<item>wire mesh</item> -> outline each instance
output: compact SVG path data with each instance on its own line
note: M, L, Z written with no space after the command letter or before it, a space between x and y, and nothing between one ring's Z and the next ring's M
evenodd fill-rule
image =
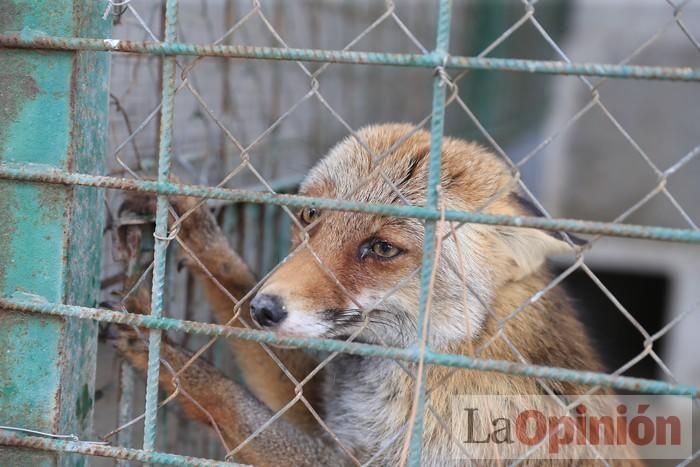
M340 50L291 49L257 0L217 41L203 45L178 42L178 0L166 0L163 11L162 40L147 24L136 1L106 1L105 17L132 18L147 33L146 41L129 41L107 38L48 37L30 32L0 35L1 47L136 53L160 58L160 101L135 129L116 96L112 96L129 132L113 152L113 157L130 178L86 174L0 162L0 178L27 182L87 186L157 194L153 256L145 270L136 271L119 306L121 311L39 302L29 297L0 298L2 308L136 326L149 330L146 395L143 415L129 420L126 414L131 403L130 368L122 367L120 426L104 438L111 438L143 419L143 449L119 448L77 440L56 440L0 433L1 444L178 465L230 465L229 463L185 458L155 451L159 410L181 396L197 407L215 430L230 462L244 447L263 434L298 403L303 404L333 444L359 466L373 463L397 439L401 447L400 464L421 464L425 418L435 417L440 428L449 434L449 424L431 404L430 395L441 386L427 387L425 365L454 367L440 383L447 381L460 368L534 377L552 398L571 411L579 402L566 400L549 386L552 381L567 381L600 386L654 394L700 396L696 386L680 384L652 346L684 318L680 315L654 334L648 332L585 263L586 252L604 235L700 244L700 229L667 188L668 178L689 164L700 152L698 145L665 170L659 168L608 108L598 89L608 79L700 81L700 69L628 65L667 31L677 27L699 51L698 42L681 17L688 1L677 3L667 0L672 16L657 32L616 65L573 63L536 17L536 2L521 0L523 14L479 54L473 57L452 56L449 52L451 1L437 1L436 47L429 50L403 22L393 2L387 1L380 15ZM498 322L494 336L465 355L431 351L427 344L431 299L443 241L452 238L460 249L457 231L470 223L542 229L560 233L577 253L573 264ZM423 205L413 204L380 168L374 169L400 201L396 206L284 194L257 169L250 153L309 100L319 103L373 159L376 165L424 126L431 130L427 196ZM309 253L327 278L358 308L367 311L379 306L409 279L421 276L415 345L405 348L388 345L377 334L378 344L352 342L363 328L344 340L287 337L268 332L229 326L262 285L284 262L301 253ZM525 183L519 171L594 108L599 110L657 177L656 186L610 222L553 218ZM635 358L609 374L548 367L529 362L504 331L508 323L578 270L585 273L644 338L644 347ZM305 207L420 219L425 229L422 265L370 306L362 306L311 246L309 232L314 225L303 226L292 209ZM361 461L323 419L305 393L307 383L341 353L392 359L415 385L411 416L403 429L381 448ZM473 69L577 76L591 97L586 105L517 162L499 144L460 95L459 84ZM235 446L228 445L215 416L188 393L178 379L216 342L218 336L258 342L293 386L295 395ZM304 237L276 267L270 255L264 260L266 275L237 298L198 257L202 252L181 238L181 227L208 200L219 200L230 214L230 204L243 202L277 206L286 223L298 226ZM398 142L384 152L376 155L321 91L320 78L331 63L389 65L432 69L432 110ZM310 88L247 145L234 133L217 110L206 101L192 74L203 57L292 61L308 80ZM516 183L544 217L486 214L488 203L473 212L447 209L441 196L440 181L445 109L457 109L473 123L494 152L506 161ZM184 184L171 179L174 101L185 89L240 159L215 186ZM173 241L226 299L233 313L229 321L217 324L164 317L167 250ZM487 58L491 53L525 26L534 28L556 55L557 61ZM140 170L142 162L133 139L158 117L157 180L148 180L121 158L122 150L133 144ZM393 23L420 53L408 54L352 51L365 36L384 23ZM660 192L688 224L684 229L622 223ZM161 354L161 332L173 330L210 337L192 356L176 365ZM268 344L327 352L302 380L293 375ZM273 37L273 47L226 45L231 35L255 18ZM641 379L623 375L627 369L646 356L653 358L672 382ZM135 310L130 300L151 275L150 309ZM496 342L505 342L515 361L503 361L480 357ZM226 185L244 172L263 190L231 189ZM169 199L178 194L202 199L177 212ZM173 389L159 399L159 379L164 368L172 377ZM567 233L595 234L585 249L579 248ZM460 271L465 295L474 296L488 310L487 297L480 297ZM510 465L525 463L545 443L544 439ZM606 458L588 445L601 464L608 465ZM267 226L275 221L271 211L266 211ZM679 465L687 465L700 455L699 451ZM308 64L315 62L323 64L313 71ZM187 64L181 58L194 56Z

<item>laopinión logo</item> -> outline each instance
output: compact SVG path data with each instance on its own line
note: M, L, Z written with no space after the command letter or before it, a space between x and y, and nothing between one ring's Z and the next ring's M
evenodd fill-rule
M543 396L539 395L485 396L459 395L451 399L453 457L479 459L516 459L524 457L535 459L681 459L692 456L692 401L687 398L668 396L611 396L595 395Z

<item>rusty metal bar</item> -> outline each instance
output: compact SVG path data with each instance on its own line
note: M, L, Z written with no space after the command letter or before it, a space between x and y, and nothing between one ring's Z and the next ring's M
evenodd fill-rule
M164 58L162 66L162 100L160 126L158 164L158 183L164 183L169 181L171 161L176 69L176 57ZM166 195L158 195L156 213L154 257L151 298L151 315L155 318L162 316L164 304L166 257L169 243L168 230L169 203ZM143 450L154 451L156 438L159 383L161 332L156 331L149 334L147 380L145 410ZM166 44L176 41L178 0L167 0L165 7L165 26L164 39Z
M440 66L452 69L503 71L545 74L591 76L627 79L642 79L686 81L700 81L700 69L689 67L673 67L622 65L591 63L569 63L558 61L526 60L521 59L450 56L446 59L438 54L405 54L372 52L284 48L183 43L91 38L75 38L45 35L29 30L20 33L0 34L0 47L25 48L51 50L83 50L136 53L174 56L186 55L256 59L380 65L433 68Z
M110 54L76 50L49 54L31 49L1 49L0 54L0 162L21 165L37 163L60 170L73 170L93 174L101 174L106 156ZM19 291L40 294L55 302L93 306L98 298L104 212L102 191L78 186L29 185L3 178L0 182L0 296L8 297ZM48 433L73 433L82 437L92 432L97 336L96 323L59 316L31 316L0 308L0 425L22 427ZM50 2L31 0L0 0L0 33L31 28L63 36L111 35L111 21L101 21L102 4L89 0L54 0ZM4 448L0 450L0 465L82 466L85 461L81 456Z
M0 446L9 446L56 453L74 453L91 456L106 457L116 459L146 462L162 465L167 465L183 467L234 467L240 464L166 453L111 446L97 443L46 438L34 436L25 436L13 433L6 430L0 430Z
M117 426L124 426L134 417L132 416L135 380L135 372L130 363L126 361L119 362L119 373L118 384L119 386L117 400L118 411L117 416ZM117 444L122 447L129 448L131 443L131 427L126 427L117 433ZM117 464L117 467L130 467L130 462L121 459Z
M346 200L316 198L294 195L284 195L197 185L191 185L145 180L138 180L78 173L71 173L53 168L35 164L11 164L0 162L0 179L20 180L35 183L90 186L113 189L148 192L157 194L187 196L224 200L234 202L262 203L280 205L298 208L309 206L321 208L398 217L408 217L435 220L440 218L440 211L426 207L369 204ZM564 231L575 233L693 243L700 243L700 230L683 229L567 219L551 219L528 216L512 216L452 210L445 210L446 221L534 228L553 231Z
M231 327L222 325L127 313L103 309L43 302L39 296L19 296L12 299L0 298L0 308L49 315L65 316L88 320L138 326L146 328L228 338L235 338L283 346L303 348L328 352L342 352L357 355L393 359L416 363L421 356L416 348L401 348L328 339L284 337L271 332ZM507 374L557 380L574 382L588 385L599 385L642 393L673 395L700 398L700 389L691 385L679 385L660 381L621 376L614 376L610 374L534 365L527 365L509 361L474 358L464 355L439 353L426 350L424 360L427 364L498 372Z
M408 460L411 466L419 467L421 463L425 410L427 373L422 365L426 352L429 348L429 311L430 295L433 289L431 285L435 259L441 252L436 252L437 236L437 220L426 220L424 230L423 251L421 265L419 307L417 321L417 335L415 345L418 350L420 363L416 369L413 422L410 428ZM432 98L430 152L427 173L426 206L434 211L438 211L440 199L441 159L443 142L447 79L445 75L444 64L448 59L451 16L451 0L440 0L438 13L436 46L434 54L443 57L442 64L437 66L432 85Z

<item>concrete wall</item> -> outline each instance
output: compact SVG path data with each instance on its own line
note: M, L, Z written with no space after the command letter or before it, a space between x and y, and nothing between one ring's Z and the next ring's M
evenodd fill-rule
M653 168L645 160L646 156L662 173L700 145L700 96L696 84L621 80L608 80L599 86L600 102L634 142L629 141L600 107L596 106L565 131L534 161L544 181L538 188L542 200L555 216L611 221L634 205L657 186L659 179ZM654 40L628 62L639 65L700 66L700 50L673 21L673 10L662 2L617 1L613 2L577 1L572 13L570 29L562 47L573 61L615 63L624 60L649 40ZM603 239L588 254L589 264L604 268L661 272L670 278L672 286L666 322L685 312L691 312L669 335L664 360L681 381L700 384L700 366L694 353L697 332L700 328L700 300L696 286L700 273L700 251L697 246L657 242ZM695 229L700 220L700 157L697 157L668 178L666 188L683 210L684 216L662 191L639 207L624 220L631 223ZM542 134L548 136L555 133L592 99L589 89L576 78L558 79L552 90L554 103ZM695 38L699 37L700 5L689 3L680 18Z

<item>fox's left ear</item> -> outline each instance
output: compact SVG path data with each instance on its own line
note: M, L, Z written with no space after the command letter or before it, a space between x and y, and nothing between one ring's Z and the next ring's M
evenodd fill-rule
M510 259L508 275L510 280L520 280L538 270L544 263L547 257L573 251L572 247L563 240L556 238L548 232L536 229L508 227L497 227L497 243L506 257Z

